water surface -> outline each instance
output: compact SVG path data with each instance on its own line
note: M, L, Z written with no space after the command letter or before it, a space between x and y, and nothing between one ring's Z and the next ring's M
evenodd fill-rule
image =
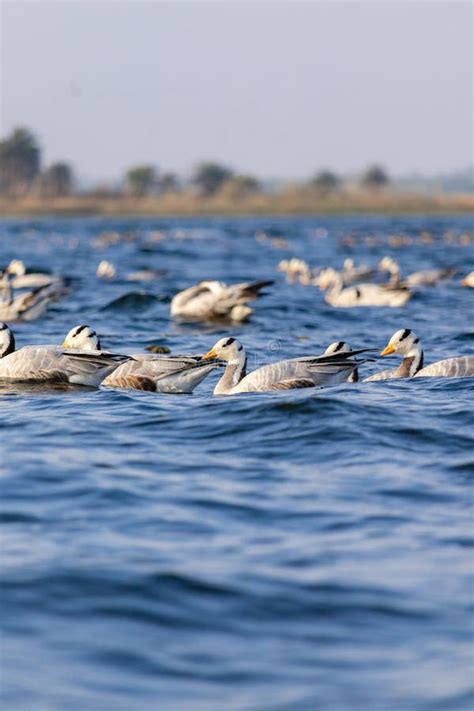
M470 379L422 379L214 399L212 375L190 396L168 396L136 391L0 387L2 627L0 642L1 691L4 709L119 711L291 711L353 709L435 710L468 709L473 705L472 547L473 383ZM17 343L60 343L71 326L86 322L98 329L105 347L126 353L156 342L180 352L203 352L224 334L238 336L248 349L250 368L273 359L320 352L332 341L346 339L353 347L383 347L396 329L412 327L423 340L426 362L473 351L473 294L456 280L418 292L403 309L332 309L315 287L289 286L275 269L279 261L297 254L315 265L339 266L347 255L374 265L386 253L396 257L405 271L453 264L464 274L474 268L472 226L468 217L358 218L152 220L44 219L0 222L0 264L20 256L30 267L45 268L73 277L71 294L40 320L16 327ZM236 327L174 324L169 318L169 301L174 292L206 277L230 281L276 278L278 282L258 304L252 322ZM157 281L139 285L126 281L126 273L143 267L165 271ZM94 274L100 259L108 259L119 269L116 281L99 281ZM364 367L364 374L384 366L385 362Z

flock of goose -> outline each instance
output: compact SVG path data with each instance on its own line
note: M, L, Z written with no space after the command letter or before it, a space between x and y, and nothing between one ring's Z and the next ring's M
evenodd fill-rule
M248 373L245 347L234 337L222 337L207 353L178 355L137 354L123 355L102 350L97 332L84 324L71 329L61 345L30 345L16 350L13 332L4 321L30 320L42 314L49 304L67 292L65 280L42 273L27 273L22 261L13 260L1 277L2 299L0 306L0 381L128 388L165 393L190 393L213 371L221 369L222 374L215 387L214 394L223 395L317 387L358 381L360 368L373 357L364 355L375 349L364 348L352 350L345 341L335 341L323 353L284 360L264 365ZM292 280L295 274L328 291L326 301L334 306L343 307L367 305L402 306L410 297L412 288L437 284L440 280L453 277L454 269L444 269L415 272L402 280L398 264L387 256L378 265L379 270L390 272L389 284L360 281L372 277L373 271L365 265L356 267L351 260L346 260L340 273L332 268L321 269L317 275L300 259L280 263L279 267ZM274 282L267 280L227 285L218 281L205 281L176 294L171 302L170 311L174 318L189 322L215 320L241 323L253 313L249 303L264 295L263 290ZM392 354L402 357L401 365L393 370L384 370L364 378L363 382L410 377L474 377L474 356L460 356L446 359L425 366L420 339L409 329L401 329L394 334L380 354L383 358ZM467 286L474 286L474 276L471 272L462 282ZM15 295L15 290L26 288L32 290Z
M363 265L356 266L351 258L345 259L341 271L330 267L320 269L311 268L307 261L294 257L289 260L282 260L277 267L279 271L286 273L287 281L291 284L297 282L304 285L317 286L326 293L325 300L329 305L340 308L372 306L402 307L411 297L414 290L425 287L435 286L442 281L453 278L457 270L451 267L417 271L402 278L399 263L390 256L385 256L378 264L376 269ZM474 272L471 272L461 280L461 285L470 287L474 286ZM374 278L377 273L382 274L389 272L390 277L385 283L364 280Z

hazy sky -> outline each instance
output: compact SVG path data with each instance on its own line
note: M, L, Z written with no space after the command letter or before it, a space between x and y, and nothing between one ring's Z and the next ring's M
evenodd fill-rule
M200 159L215 159L262 177L305 177L326 166L342 172L354 172L376 160L396 174L420 171L430 174L467 166L473 161L472 3L455 0L317 0L302 2L274 0L158 1L125 0L35 1L2 0L1 5L1 135L17 124L29 125L39 136L47 160L68 159L86 178L115 177L131 164L144 161L185 174Z

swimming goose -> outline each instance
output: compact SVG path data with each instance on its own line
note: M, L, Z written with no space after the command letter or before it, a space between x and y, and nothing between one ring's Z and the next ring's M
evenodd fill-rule
M382 371L364 379L364 382L396 378L417 377L474 377L474 355L453 357L439 361L424 367L424 356L420 341L414 332L409 329L401 329L394 334L385 348L380 355L384 357L391 354L396 354L404 357L399 367L393 370Z
M323 355L332 355L338 353L351 353L351 348L346 342L342 341L337 341L339 342L334 342L328 346ZM359 378L358 374L358 370L357 368L352 371L347 378L347 382L358 382Z
M33 320L41 316L47 309L50 303L56 299L58 295L54 288L48 287L40 287L31 291L15 296L11 284L11 275L7 273L2 280L2 288L0 306L0 319L8 321L26 321Z
M311 387L336 384L346 381L349 374L353 372L363 361L352 360L347 354L340 354L313 356L292 359L266 365L248 374L246 373L247 357L243 345L234 337L220 339L203 357L203 360L219 358L227 362L225 371L214 390L214 395L227 395L252 392L263 392ZM356 355L364 351L354 351L350 355Z
M117 276L117 271L115 267L112 263L107 260L102 260L99 264L96 271L96 275L98 278L109 279L113 279Z
M11 287L15 289L28 288L35 288L49 286L54 284L58 285L63 284L62 278L50 275L50 274L41 272L35 273L27 273L26 268L23 261L18 259L13 259L6 268L5 272L12 275L11 282Z
M344 288L343 277L335 270L329 267L320 278L320 290L329 289L325 297L325 302L335 307L380 306L399 307L404 305L411 298L411 292L405 288L395 289L381 285L369 283L365 283L347 287Z
M262 296L261 289L274 283L270 280L245 283L241 283L230 285L217 281L204 281L175 295L171 303L171 315L183 321L195 321L219 319L228 319L241 322L248 318L254 311L246 303Z
M402 279L400 273L400 268L397 262L391 256L385 256L378 264L379 271L385 272L389 272L391 276L388 285L392 287L404 287L413 288L423 286L432 286L437 284L442 280L452 277L456 273L456 269L451 267L417 271Z
M98 387L102 380L120 365L128 360L129 356L106 353L97 350L77 351L49 345L27 346L15 351L15 341L13 333L5 323L0 323L0 381L4 380L17 382L60 383Z
M219 361L201 361L201 355L170 355L134 354L131 359L121 365L103 381L101 385L120 388L128 388L165 393L190 393L216 368L224 364ZM95 331L86 325L80 325L70 330L64 342L63 347L80 349L85 350L100 349L100 341Z

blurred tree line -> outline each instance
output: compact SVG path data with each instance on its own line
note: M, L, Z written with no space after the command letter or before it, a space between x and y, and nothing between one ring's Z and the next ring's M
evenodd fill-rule
M71 165L66 162L56 162L43 169L41 165L41 150L35 135L26 128L18 127L13 130L10 135L0 141L0 194L18 197L33 194L48 198L68 196L74 193L75 185L74 173ZM199 198L209 198L219 193L230 199L242 199L263 191L262 185L254 176L237 173L230 168L217 162L202 162L195 167L189 184ZM180 192L184 186L177 175L171 172L160 173L152 164L140 164L130 167L126 172L122 182L123 188L116 192L101 188L101 194L129 195L138 199L153 195ZM327 196L342 190L345 184L344 179L327 168L315 175L308 183L308 187L321 196ZM389 176L381 166L373 165L364 172L359 181L363 188L372 191L377 191L389 185Z
M41 150L35 136L27 128L18 127L12 131L11 135L0 141L0 193L15 196L21 196L31 193L36 193L45 197L57 197L71 194L74 186L72 167L67 163L63 162L54 163L42 171L41 166Z

